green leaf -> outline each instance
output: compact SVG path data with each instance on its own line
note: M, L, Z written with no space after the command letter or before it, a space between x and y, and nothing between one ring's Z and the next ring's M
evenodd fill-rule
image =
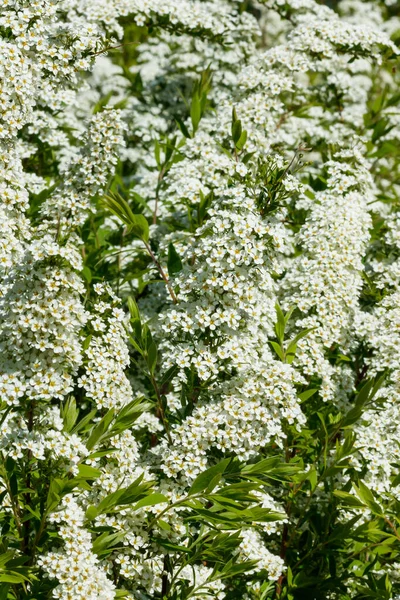
M85 266L82 271L82 275L88 283L91 283L92 279L92 273L89 267L87 266Z
M170 501L167 497L160 493L154 493L145 497L137 502L133 508L133 510L137 510L144 507L149 506L153 506L162 503L167 503Z
M198 128L201 118L201 101L199 96L195 93L193 96L191 104L190 112L191 120L193 128L193 134L195 134Z
M127 301L127 303L131 319L140 321L140 312L137 304L135 300L132 296L128 296Z
M298 472L303 470L303 462L296 462L288 463L281 461L281 458L277 456L264 459L253 464L244 466L241 470L241 473L246 476L252 476L254 475L266 477L280 481L285 480Z
M149 238L149 226L146 218L141 214L136 214L130 225L130 231L137 237L143 241L148 242Z
M58 506L61 500L62 493L64 484L63 480L55 478L50 483L46 504L46 512L50 513Z
M272 341L269 341L270 344L275 351L278 356L282 362L285 362L285 354L284 350L280 344L276 342Z
M163 375L160 382L160 386L162 387L167 385L175 376L178 373L179 369L176 365L174 365L168 369Z
M0 556L0 568L4 567L7 563L13 559L15 554L15 551L11 550L12 551L3 552Z
M128 227L130 232L143 241L148 243L149 237L149 226L146 218L141 214L134 214L126 200L120 195L115 193L104 197L103 200L103 205L111 212L115 215Z
M254 156L255 152L249 152L245 154L241 160L241 161L243 164L247 164L251 159Z
M317 392L318 392L318 389L309 389L311 390L307 390L298 394L298 398L299 398L301 402L304 402L310 398Z
M215 479L216 475L223 474L232 459L228 458L224 459L217 464L211 467L205 471L199 474L194 481L188 493L190 495L196 495L203 491L207 489L210 491L209 486Z
M91 411L75 425L71 432L73 434L75 434L82 430L83 428L91 422L97 413L97 409L94 409Z
M85 479L94 479L98 478L101 474L101 471L89 465L82 464L78 464L78 477L81 477Z
M9 583L13 583L17 584L18 583L29 582L29 578L17 572L11 571L0 571L0 582Z
M191 136L184 122L177 116L175 116L175 120L181 132L184 136L186 138L191 138Z
M284 338L285 329L286 325L285 318L284 314L278 303L276 303L275 308L277 316L277 321L275 325L275 329L276 335L279 341L282 342Z
M299 340L307 336L310 332L314 330L316 328L310 328L303 330L292 339L289 343L286 350L286 354L289 360L288 361L290 365L292 362L296 352L297 348L297 344Z
M63 420L64 426L64 431L70 432L74 426L77 420L79 412L76 407L76 402L75 398L71 397L64 403L61 408L61 416Z
M152 375L153 374L154 375L157 364L157 348L156 343L152 342L149 347L147 351L147 364L149 369Z
M112 426L108 433L103 436L103 440L118 434L130 428L140 415L147 410L151 408L151 403L144 401L143 397L139 397L134 400L122 408L116 417Z
M237 120L233 123L232 128L232 137L235 144L236 146L239 141L242 135L242 128L241 121Z
M7 600L9 597L8 593L11 586L5 583L2 585L0 585L0 600Z
M146 482L145 484L141 484L145 474L141 474L132 484L126 488L122 488L111 493L101 500L97 507L98 514L112 510L119 504L127 504L135 501L147 493L148 489L152 487L152 483Z
M203 223L208 209L211 205L214 198L214 196L213 192L208 193L207 195L203 194L204 193L200 191L200 200L198 208L198 219L200 227Z
M101 438L107 431L110 424L114 417L115 412L114 408L110 408L101 420L92 430L89 438L86 444L87 449L90 450L98 443Z
M113 551L113 547L123 540L125 536L125 532L121 532L109 534L106 532L104 532L94 541L92 546L93 552L99 556L105 556Z
M231 578L238 575L243 574L253 569L257 565L257 561L255 560L244 561L239 563L234 564L232 559L226 563L221 571L218 572L218 578L221 579Z
M86 519L89 521L91 521L95 519L98 515L98 510L94 505L90 505L87 509L85 515Z
M165 549L169 551L170 552L183 552L189 554L191 553L191 550L190 550L184 546L181 546L168 541L162 538L155 538L155 541Z
M370 402L378 391L386 377L386 373L376 380L372 379L367 381L356 396L354 406L344 417L342 421L342 427L347 427L358 421L362 414L366 405Z
M310 481L311 491L314 491L317 486L318 480L318 474L314 466L309 470L307 478Z
M157 523L160 528L166 531L171 532L172 529L170 524L165 521L161 519L157 519Z
M239 139L236 143L236 147L238 150L242 150L245 145L247 141L248 135L246 130L244 130L241 135Z
M131 594L129 591L123 590L114 590L115 598L131 598Z
M149 490L152 488L153 482L145 482L138 486L137 480L125 489L124 489L122 494L118 500L118 505L132 504L143 497L148 495Z
M365 508L365 504L362 502L352 494L350 494L341 490L334 490L333 495L340 499L341 503L352 508Z
M379 504L376 502L372 493L366 485L361 481L357 487L353 482L353 486L356 492L359 497L368 507L374 514L378 515L382 515L383 511Z
M168 262L167 260L168 273L171 277L182 270L182 262L172 242L170 242L168 249Z

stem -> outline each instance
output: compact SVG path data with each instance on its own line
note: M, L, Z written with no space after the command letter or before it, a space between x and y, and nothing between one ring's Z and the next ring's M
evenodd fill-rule
M153 214L153 224L157 224L157 216L159 200L159 194L162 180L163 180L165 173L165 169L166 165L164 165L160 172L158 177L156 190L155 197L155 206Z
M150 246L147 242L143 240L144 245L159 273L162 278L166 284L170 295L174 303L177 304L178 302L176 295L168 278L159 262L152 251Z
M157 521L159 519L171 509L181 505L188 501L190 499L196 499L202 496L200 495L202 494L196 494L192 495L187 495L185 498L178 500L165 508L158 515L153 518L148 527L149 531L152 528Z
M400 540L400 536L395 526L390 520L389 518L385 517L384 520L390 527L393 531L398 540Z
M280 557L285 561L288 546L289 528L289 524L285 523L283 527L282 534L280 550ZM286 442L285 447L285 461L289 463L290 459L294 457L296 450L294 445L290 451L288 445ZM283 584L287 575L281 574L277 582L276 592L278 597L281 597ZM287 514L288 518L290 518L292 503L289 498L286 504L285 510ZM293 484L289 484L290 489Z
M122 267L122 253L124 241L124 239L127 230L125 226L122 231L120 245L120 250L117 255L117 295L119 295L120 285L120 279Z
M124 47L131 45L138 45L141 43L139 42L126 42L128 43L123 43L115 46L111 46L104 49L100 51L94 53L90 55L93 56L97 56L107 52L110 50L118 49Z
M24 529L22 548L25 553L29 547L30 529L30 518L24 522L23 530ZM32 432L33 426L34 406L31 401L27 415L27 423L29 432ZM30 490L31 484L30 462L32 458L32 451L28 450L27 454L28 466L28 470L26 476L26 488ZM24 499L26 506L31 506L30 491L28 492L24 494Z
M20 504L19 506L18 498L13 496L7 474L4 471L4 480L8 495L9 495L13 514L18 533L22 539L22 529L20 509ZM4 459L1 460L4 461Z
M45 528L47 514L45 512L42 517L39 528L35 536L32 547L32 551L31 555L30 564L33 564L36 552L36 547L40 539Z
M165 416L164 410L162 404L162 399L160 391L157 382L152 374L150 376L151 382L156 393L158 404L158 411L159 413L170 445L173 445L173 442Z
M163 569L162 580L162 584L161 593L163 599L169 591L168 566L168 555L164 555Z

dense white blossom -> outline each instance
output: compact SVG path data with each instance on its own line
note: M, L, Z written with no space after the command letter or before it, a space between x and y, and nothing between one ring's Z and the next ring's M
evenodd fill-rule
M342 0L334 10L313 0L165 0L0 0L0 493L3 505L0 522L6 556L0 576L8 569L8 552L16 559L5 578L7 597L17 598L19 584L33 597L84 600L168 598L202 600L288 598L303 586L335 600L360 597L367 584L395 599L399 589L397 570L400 367L400 244L398 142L400 138L400 115L396 68L400 22L393 2ZM383 539L388 545L369 561L369 551ZM337 570L344 578L337 594L326 582L335 584ZM314 568L325 551L317 581Z

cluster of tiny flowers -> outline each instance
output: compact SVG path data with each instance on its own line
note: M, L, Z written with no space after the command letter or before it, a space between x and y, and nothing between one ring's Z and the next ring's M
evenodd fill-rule
M361 451L354 463L359 469L364 465L368 466L367 480L370 487L383 496L395 495L396 499L400 497L399 485L392 486L392 477L397 475L397 465L400 453L398 442L399 436L400 366L398 351L400 340L400 298L398 264L398 258L393 261L375 262L371 263L378 275L377 286L386 289L387 293L380 302L375 305L372 311L358 311L355 320L357 336L369 349L372 355L365 357L365 368L371 377L387 372L387 379L377 395L379 399L376 406L364 412L362 422L357 425L357 444ZM388 217L389 231L387 237L393 249L397 249L398 243L394 234L395 226L393 218Z
M85 371L78 381L78 385L84 388L87 396L92 399L99 408L106 407L120 407L132 400L132 389L125 373L125 369L129 363L129 354L125 339L126 333L124 326L125 312L118 306L119 302L109 286L101 284L95 284L94 289L96 293L100 298L94 305L87 324L93 332L90 336L88 348L84 352L86 360Z
M276 581L284 571L285 568L283 559L272 553L265 547L261 536L255 529L245 529L241 531L241 536L242 540L239 547L239 551L242 559L247 560L252 560L256 561L255 571L267 571L269 580Z
M167 0L161 4L156 0L113 0L109 2L103 0L98 3L87 2L85 13L92 22L100 21L108 22L114 29L118 29L115 17L127 15L133 15L137 25L144 25L152 21L159 22L166 20L172 25L180 26L189 31L199 30L209 32L214 36L224 34L226 30L233 30L236 25L235 17L236 9L233 13L230 3L224 2L218 2L214 0L208 0L204 2L197 0L182 0L178 3L174 0Z
M288 308L292 305L297 306L304 315L295 325L313 330L299 344L299 352L296 359L308 375L318 374L322 379L321 395L327 401L338 397L337 383L340 375L325 357L326 350L336 346L344 353L348 350L349 343L352 338L354 316L358 309L359 296L362 285L362 261L368 240L371 221L366 204L374 198L374 188L367 164L360 162L353 165L348 162L355 159L355 152L341 151L336 160L325 163L328 174L326 191L316 192L309 215L298 236L303 252L299 257L291 262L280 288Z
M56 462L59 458L73 474L77 474L77 464L87 456L88 452L85 446L77 435L69 435L62 430L64 426L58 408L54 407L42 408L38 419L35 424L35 429L30 431L20 416L12 414L5 420L0 429L0 446L11 457L15 460L22 459L28 450L36 460L46 460L50 455Z
M2 395L9 404L15 404L23 397L43 399L62 398L73 390L72 379L82 361L81 342L78 334L88 318L79 296L84 292L84 286L74 270L81 267L81 257L74 246L59 246L51 236L47 235L26 245L23 253L18 262L3 279L0 301L1 324L0 329L0 345L2 357L0 378Z
M44 228L49 227L49 222L56 226L60 233L68 233L71 227L75 228L84 223L90 210L90 199L104 191L108 180L117 162L117 152L123 144L123 139L122 135L124 128L121 118L120 111L113 110L99 113L93 116L88 124L81 141L82 147L75 150L76 154L64 165L62 173L63 179L62 183L43 205L41 210L45 223ZM67 232L63 231L67 226Z
M62 600L113 600L115 596L114 585L107 577L105 571L99 564L97 557L93 552L91 534L84 528L84 512L71 496L67 496L63 501L59 510L51 516L51 520L64 544L64 550L50 552L39 559L39 564L47 576L60 582L53 592L53 597Z
M168 397L172 405L176 404L175 395L182 384L186 382L188 370L194 370L201 381L208 382L207 398L198 397L199 403L191 415L172 431L173 444L167 453L163 451L166 472L171 476L183 472L188 479L195 477L205 466L208 449L214 447L247 458L257 453L261 445L273 437L281 435L281 419L285 417L290 422L303 422L303 417L298 403L294 384L302 380L290 366L274 359L267 344L275 317L275 285L270 273L273 263L269 249L276 219L264 221L243 185L226 190L219 200L221 208L210 210L207 224L199 230L193 245L186 248L187 257L195 257L176 279L179 290L179 303L162 315L162 327L170 339L164 351L169 363L179 366L179 374L176 381L176 391Z

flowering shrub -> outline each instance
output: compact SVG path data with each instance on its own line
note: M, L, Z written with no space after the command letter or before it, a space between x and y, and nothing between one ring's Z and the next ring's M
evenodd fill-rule
M0 230L0 499L0 600L112 600L119 598L174 600L331 600L400 600L400 359L399 77L400 7L392 0L320 2L311 0L0 0Z

